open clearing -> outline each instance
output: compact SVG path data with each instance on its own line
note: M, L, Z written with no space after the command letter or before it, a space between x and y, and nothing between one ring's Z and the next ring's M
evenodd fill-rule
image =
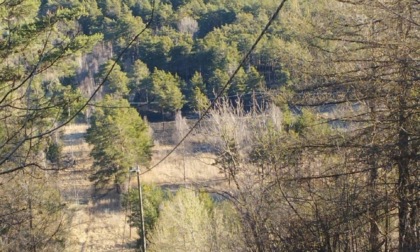
M68 125L64 130L62 137L64 143L63 154L72 164L69 168L58 172L60 182L58 186L69 208L72 219L69 235L70 238L65 251L134 251L135 242L138 237L135 229L131 229L127 223L127 212L120 205L120 196L113 191L97 200L94 196L92 183L88 179L91 172L92 160L89 155L91 147L83 140L88 126L87 124ZM142 176L142 182L147 183L153 183L168 188L176 188L184 185L196 187L204 187L223 184L224 178L214 164L214 154L199 152L192 154L186 149L181 148L158 166ZM170 122L163 126L159 123L152 125L155 142L151 164L155 164L174 147L168 140L173 133ZM138 186L133 178L130 186Z

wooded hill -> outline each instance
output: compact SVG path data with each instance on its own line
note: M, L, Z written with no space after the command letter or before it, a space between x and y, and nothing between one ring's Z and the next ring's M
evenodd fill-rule
M145 31L124 54L104 86L102 94L117 93L135 103L143 105L143 111L173 112L177 110L195 111L204 109L225 84L268 20L277 4L270 1L195 1L155 1L154 9L149 1L91 1L84 8L86 12L79 20L78 32L88 35L101 34L103 38L90 55L84 57L76 74L64 76L59 80L65 85L82 85L82 90L92 90L103 78L113 63L113 57L121 52L132 38L153 18L150 28ZM278 55L285 32L278 23L272 26L270 35L262 41L224 93L233 99L242 98L249 103L253 94L266 96L265 90L279 87L290 81L289 72ZM55 10L61 4L48 1L42 8L46 12ZM76 0L66 5L84 6Z

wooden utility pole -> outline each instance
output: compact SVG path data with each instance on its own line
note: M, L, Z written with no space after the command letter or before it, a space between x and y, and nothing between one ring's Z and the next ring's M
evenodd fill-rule
M143 237L143 241L142 246L143 252L146 252L146 238L144 220L143 208L142 199L142 190L140 178L140 168L137 164L137 171L136 169L137 175L138 190L139 202L139 210L141 221L141 228Z

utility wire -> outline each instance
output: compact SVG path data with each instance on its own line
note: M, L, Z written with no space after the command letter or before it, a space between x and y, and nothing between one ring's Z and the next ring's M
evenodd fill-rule
M78 115L82 112L85 107L89 105L95 96L99 91L100 89L105 83L108 80L109 76L117 64L121 61L122 57L136 40L150 27L154 16L154 13L155 9L153 8L152 10L150 19L144 28L131 39L127 46L119 53L111 66L110 70L107 72L103 80L102 81L94 91L83 105L71 116L64 122L61 124L51 129L37 135L29 137L25 140L29 140L42 137L51 133L63 127L68 124ZM152 0L152 6L154 6L156 1Z
M278 7L254 43L251 48L244 57L234 72L226 83L222 88L217 94L215 98L203 113L201 116L186 134L164 157L155 164L145 171L140 174L140 176L150 171L159 165L169 157L186 139L200 123L209 112L212 107L214 106L217 101L222 95L242 67L248 59L251 54L255 49L258 44L280 12L284 5L287 0L283 0Z
M66 120L62 123L36 135L24 137L21 142L5 157L0 161L0 165L7 161L17 150L21 145L27 141L30 141L34 139L41 138L54 132L70 123L78 115L91 103L93 99L108 79L111 73L117 64L121 61L122 57L136 40L151 26L153 19L155 11L155 0L152 0L152 6L153 6L150 19L142 30L138 33L130 40L128 44L117 56L114 62L102 81L94 91L83 105L72 115ZM0 175L11 173L15 171L23 169L29 166L29 164L24 164L4 171L0 171ZM36 66L31 72L27 78L23 81L21 85L31 78L36 72ZM13 88L6 96L14 90L17 88ZM5 96L0 102L0 104L5 100Z

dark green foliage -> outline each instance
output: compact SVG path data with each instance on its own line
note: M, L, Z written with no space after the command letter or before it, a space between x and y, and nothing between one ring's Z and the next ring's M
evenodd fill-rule
M51 162L52 163L57 163L60 161L60 157L62 152L62 144L55 142L53 142L47 146L46 155L47 160Z
M170 74L178 76L183 83L189 83L195 72L201 72L205 88L200 88L200 92L188 84L180 87L182 94L186 100L184 110L195 110L197 97L203 94L210 100L226 83L229 77L238 65L242 57L250 48L267 20L275 4L264 1L244 1L238 2L193 0L195 1L155 1L155 15L152 25L152 29L145 32L137 43L129 51L123 60L122 69L132 69L133 64L138 60L144 62L150 71L156 68ZM82 27L86 34L99 31L105 35L105 42L111 42L114 51L118 53L128 41L127 39L134 36L144 25L149 20L153 7L149 1L143 0L138 1L130 0L117 2L110 0L87 2L82 6L90 5L81 19ZM290 82L292 78L288 71L288 66L281 63L282 44L271 42L283 39L283 34L278 32L266 41L261 41L264 45L257 49L224 94L236 100L238 96L250 103L250 98L253 91L279 87ZM153 102L151 82L144 81L140 84L139 79L130 81L135 82L136 89L130 84L131 93L136 101ZM180 108L176 106L171 108L164 104L165 110L172 111ZM149 106L150 110L155 111L155 107Z
M94 174L90 178L99 188L110 184L120 184L127 180L129 169L137 164L147 165L151 155L150 149L152 145L148 132L147 127L135 109L129 107L129 103L123 99L117 99L107 96L102 103L103 107L97 109L92 117L91 126L88 130L86 136L86 141L94 146L90 154L95 160L93 165L95 170Z
M166 112L174 112L181 109L184 103L184 98L181 92L181 87L182 83L179 77L155 68L153 73L150 78L152 89L152 93L156 99L161 109Z
M147 36L147 37L143 39L142 43L140 43L137 49L139 59L144 62L148 65L149 69L152 69L156 67L160 69L167 69L168 55L171 49L173 43L170 37L164 36L155 37L151 36Z
M187 105L189 106L189 108L199 112L205 110L210 104L210 102L206 95L206 88L202 77L200 73L196 72L192 78L189 82L187 86L188 89L186 93L187 93L187 100L190 101Z
M149 235L152 231L159 216L160 208L161 204L165 198L165 192L159 187L154 185L142 184L142 192L144 217L146 237L149 237ZM134 188L124 195L124 200L123 204L125 207L129 207L131 214L129 217L130 226L137 228L140 237L144 236L143 235L141 229L141 221L139 207L139 200L138 189ZM139 242L142 243L142 237Z
M140 60L136 60L132 66L132 67L129 73L130 80L129 89L134 90L138 89L142 91L143 87L142 86L142 81L148 77L150 73L148 68L146 64ZM143 88L147 90L143 90L148 92L147 88Z
M129 91L128 89L129 79L126 73L122 71L121 72L121 68L117 63L109 75L104 85L105 93L117 98L120 97L126 97ZM104 77L105 77L110 70L112 66L114 63L114 61L110 60L104 64L101 68L99 75L99 82L102 82Z
M207 95L212 98L213 98L218 94L229 79L229 75L224 71L219 69L216 69L211 77L209 78L207 88L206 86L207 91ZM224 95L226 95L228 90L225 90Z
M200 29L198 35L198 37L205 37L207 34L215 29L227 24L232 23L235 19L236 17L234 12L226 10L227 9L216 9L218 10L208 12L201 16L199 20L199 25Z
M191 72L194 68L190 66L195 63L193 58L191 54L192 54L192 43L191 39L187 39L184 43L172 47L169 53L170 61L168 65L170 71L185 79L189 79L193 72ZM184 38L179 38L182 39Z

